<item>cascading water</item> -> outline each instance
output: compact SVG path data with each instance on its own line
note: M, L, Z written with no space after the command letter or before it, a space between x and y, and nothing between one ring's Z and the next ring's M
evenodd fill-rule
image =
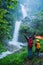
M19 21L16 21L15 26L15 28L13 38L13 39L16 43L18 40L19 29L21 24L21 21L17 22Z
M15 28L13 38L14 39L10 42L8 43L10 44L18 46L20 48L22 47L19 45L23 45L23 43L18 42L18 38L20 25L21 25L22 21L16 21L15 24ZM25 7L21 4L20 4L23 17L24 19L27 15L27 13Z
M18 38L19 30L21 23L21 21L17 21L16 20L15 25L14 33L12 41L9 42L10 45L14 45L18 47L19 48L21 48L19 41L18 43Z
M0 54L0 59L8 55L9 54L11 54L16 51L17 51L23 47L19 46L24 44L16 41L18 41L19 29L22 22L21 21L17 21L16 20L15 25L14 33L12 41L9 42L9 45L17 46L18 47L15 51L15 48L13 52L8 51L4 52ZM26 10L24 6L21 4L20 4L23 17L24 19L27 15Z
M25 7L21 4L20 4L23 17L24 19L27 15L27 13Z

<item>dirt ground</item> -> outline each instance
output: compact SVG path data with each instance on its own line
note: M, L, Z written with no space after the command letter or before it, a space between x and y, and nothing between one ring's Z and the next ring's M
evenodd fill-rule
M25 63L23 64L26 65L43 65L43 58L40 58L36 59L38 58L34 58L31 60L27 59Z

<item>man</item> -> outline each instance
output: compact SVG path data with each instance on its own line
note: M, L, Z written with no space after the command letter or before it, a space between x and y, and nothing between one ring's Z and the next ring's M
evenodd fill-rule
M32 54L32 52L33 40L31 36L28 38L27 39L26 35L24 35L27 41L28 45L28 56L30 60L32 57L33 52Z

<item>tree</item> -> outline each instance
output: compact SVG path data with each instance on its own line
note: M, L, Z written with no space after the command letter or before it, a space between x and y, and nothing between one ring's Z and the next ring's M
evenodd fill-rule
M13 18L11 18L12 16L11 12L13 12L13 11L17 6L18 3L17 0L0 0L0 42L4 41L2 40L10 39L11 38L10 33L10 32L12 28L11 21L12 23Z
M38 35L43 35L43 10L41 11L35 15L35 19L32 20L32 27L34 31L38 33Z

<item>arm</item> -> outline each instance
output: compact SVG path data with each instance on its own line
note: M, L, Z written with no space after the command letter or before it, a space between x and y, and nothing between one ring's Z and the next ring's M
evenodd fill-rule
M28 39L26 35L23 36L26 38L27 42L28 40Z

